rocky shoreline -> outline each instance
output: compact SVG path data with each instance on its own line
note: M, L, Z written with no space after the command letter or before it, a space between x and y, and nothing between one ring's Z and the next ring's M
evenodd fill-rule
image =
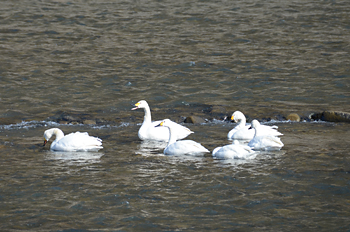
M199 105L190 105L191 111L190 116L186 110L179 108L165 110L157 108L153 108L152 110L156 115L161 116L160 112L165 115L172 115L172 120L181 123L204 123L216 120L231 122L230 118L233 112L231 109L227 109L227 107L221 106ZM123 122L140 123L143 116L143 112L138 114L125 112L121 117L115 117L115 115L110 115L109 118L101 118L92 114L84 114L76 112L57 111L52 116L39 120L56 122L60 124L74 124L97 125L117 125ZM300 115L296 113L292 113L284 115L282 114L276 114L272 116L268 116L263 118L257 118L258 120L267 122L272 120L283 121L292 121L296 122L303 121L315 121L338 122L350 123L350 113L337 111L321 111L323 112L318 112L307 115ZM15 124L24 121L38 120L34 119L19 117L5 117L0 119L0 125L4 125ZM248 122L255 118L247 114L246 116Z

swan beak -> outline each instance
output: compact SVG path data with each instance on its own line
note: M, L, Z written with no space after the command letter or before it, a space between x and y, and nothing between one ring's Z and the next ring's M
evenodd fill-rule
M134 108L130 109L132 110L134 110L138 109L138 108L140 104L139 102L137 103L136 103Z
M47 140L45 138L43 146L45 146L47 142Z
M234 119L234 115L231 116L231 121L235 120Z
M158 127L163 126L164 122L161 122L160 124L155 127Z

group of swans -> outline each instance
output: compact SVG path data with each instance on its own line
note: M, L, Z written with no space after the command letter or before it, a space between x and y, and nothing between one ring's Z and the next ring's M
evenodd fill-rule
M246 118L242 112L237 111L232 114L231 120L234 120L238 125L228 133L228 139L233 140L233 143L222 147L218 147L213 150L212 156L221 159L246 159L252 157L256 150L278 150L284 145L277 136L283 135L277 131L277 126L269 126L261 125L257 120L253 120L251 125L246 125ZM144 100L137 102L132 110L140 109L144 109L144 120L138 132L138 137L142 140L146 140L167 141L168 143L164 151L164 155L173 155L177 156L182 155L202 155L211 152L200 144L192 140L182 140L194 132L186 127L167 119L152 122L149 104ZM85 132L83 133L79 132L71 133L65 136L61 130L57 128L54 128L44 131L44 146L54 134L56 139L51 144L50 149L54 151L95 151L103 148L101 139L96 137L90 136ZM246 144L237 141L250 141Z
M243 113L239 111L235 111L230 119L235 121L238 125L230 131L227 136L229 140L233 140L233 143L222 147L218 147L213 150L212 156L221 159L249 159L255 157L256 151L267 151L280 150L284 145L278 136L284 135L277 131L278 126L273 126L261 125L258 120L254 119L251 124L246 124L246 119Z

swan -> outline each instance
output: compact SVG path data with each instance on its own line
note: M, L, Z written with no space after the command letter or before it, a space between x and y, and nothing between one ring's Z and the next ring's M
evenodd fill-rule
M226 145L222 147L218 147L213 150L212 155L214 157L218 159L250 159L255 157L256 152L252 150L249 146L240 144L236 139L232 144Z
M263 150L267 151L274 150L280 150L284 145L279 137L271 135L266 135L262 133L261 132L261 127L260 123L256 120L254 119L251 124L255 131L254 137L248 144L252 149L257 150Z
M144 109L145 114L144 116L144 120L138 132L138 137L142 140L147 140L168 141L169 139L169 131L167 128L161 127L155 127L158 125L163 121L161 120L152 122L151 119L151 115L150 108L148 104L145 100L141 100L135 104L135 108L130 109L133 110L140 109ZM182 139L186 137L193 132L189 129L188 128L174 122L172 122L173 126L173 134L175 139L177 140Z
M55 135L55 139L52 143L50 147L51 150L56 151L96 151L103 148L102 145L102 141L100 138L89 136L87 132L82 132L84 133L79 132L71 133L65 136L61 129L56 128L52 128L47 130L44 133L44 146L45 146L52 136Z
M164 150L164 154L167 155L177 156L184 155L192 155L197 156L202 155L209 152L209 150L208 150L199 143L196 142L192 140L184 140L176 141L176 139L174 136L174 128L176 131L176 128L175 123L168 119L164 119L157 127L167 127L169 131L170 135L170 136L167 147Z
M239 111L235 111L231 116L231 120L235 120L234 121L239 124L229 132L227 136L229 140L245 140L250 141L254 136L255 131L250 129L251 125L250 124L246 124L246 118L243 113ZM261 125L260 131L261 135L269 135L278 136L283 135L283 134L277 131L278 126L273 126Z

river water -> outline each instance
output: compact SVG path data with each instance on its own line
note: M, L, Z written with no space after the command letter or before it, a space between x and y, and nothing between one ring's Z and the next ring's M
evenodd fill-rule
M346 1L224 1L167 1L102 1L98 0L0 1L0 231L265 231L350 231L350 168L349 147L350 127L348 123L315 122L307 119L310 113L326 110L349 111L350 101L350 44L350 4ZM260 153L255 159L247 161L222 161L213 159L210 154L203 157L167 157L162 154L162 149L138 139L137 132L143 119L143 111L131 111L132 105L144 98L151 106L153 119L169 118L182 123L185 116L196 115L206 119L206 124L184 124L195 132L187 138L199 142L210 150L229 143L226 134L236 124L222 120L237 110L244 112L250 122L254 117L265 123L278 125L285 145L280 152ZM59 126L66 134L75 131L86 131L103 139L104 149L92 153L52 152L46 147L42 148L44 130ZM302 118L301 122L289 122L284 119L289 113L298 113ZM62 119L63 115L78 119L73 122ZM84 120L93 120L89 126Z

